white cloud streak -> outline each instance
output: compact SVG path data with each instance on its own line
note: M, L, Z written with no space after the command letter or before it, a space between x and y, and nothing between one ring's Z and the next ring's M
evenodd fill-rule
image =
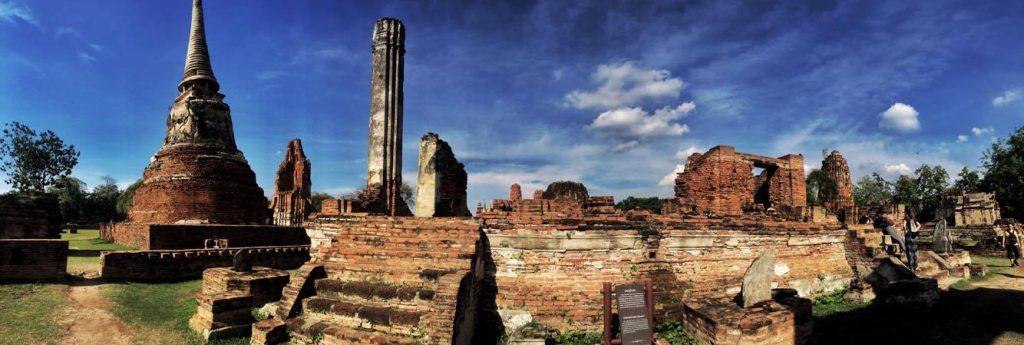
M683 80L671 76L670 72L666 70L648 69L638 68L630 62L615 64L601 64L590 78L596 82L601 83L597 90L589 91L575 90L565 96L564 100L566 105L582 109L609 109L635 105L645 100L661 100L678 98L684 86Z

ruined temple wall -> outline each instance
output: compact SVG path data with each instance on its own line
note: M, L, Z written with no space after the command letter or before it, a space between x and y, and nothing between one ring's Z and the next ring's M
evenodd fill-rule
M690 212L703 213L710 212L722 215L733 215L742 214L743 206L754 202L755 187L752 172L754 165L738 156L734 148L727 146L716 146L703 155L695 153L689 157L684 173L677 174L675 192L684 212Z
M44 195L31 197L11 194L6 195L0 195L0 239L56 239L60 237L62 220L56 196L51 195Z
M680 315L684 298L717 298L732 297L739 293L742 277L749 263L763 250L774 250L776 257L776 286L796 288L803 296L812 296L847 287L853 275L847 256L845 230L828 230L803 223L779 224L765 228L700 230L692 224L676 227L578 231L559 230L553 225L546 232L536 225L528 229L516 227L485 228L495 261L498 292L497 304L504 313L529 313L538 321L554 327L580 327L595 330L600 328L601 286L603 282L622 284L645 278L654 280L658 313Z
M803 166L804 161L802 155L787 155L778 159L782 162L771 176L769 183L769 197L772 207L779 208L801 208L806 207L806 179Z
M310 238L302 227L294 227L259 225L223 225L211 224L207 225L165 224L150 224L114 223L101 225L100 237L109 241L145 250L168 250L204 248L206 239L228 239L228 247L244 247L298 245L310 245Z
M0 281L23 280L44 280L61 279L66 276L67 260L69 252L68 241L52 239L0 239Z
M467 184L467 174L462 163L457 160L450 146L433 133L429 133L421 139L419 147L419 161L416 196L415 213L416 217L468 217L472 215L467 206L466 188Z
M214 249L172 250L130 251L110 251L101 254L101 276L105 279L116 279L150 281L161 281L200 278L206 268L221 267L231 267L234 254L239 250L249 250L252 265L283 269L291 269L299 267L310 258L309 246L271 246L269 247L257 247Z

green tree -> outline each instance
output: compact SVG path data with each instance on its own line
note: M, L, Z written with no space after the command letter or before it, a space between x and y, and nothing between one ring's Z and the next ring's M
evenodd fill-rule
M104 183L93 188L92 192L88 194L85 213L85 219L90 223L108 222L122 219L117 209L118 202L121 192L116 184L116 180L108 176L103 176Z
M1007 139L999 139L988 149L984 153L982 161L985 172L981 182L982 191L993 192L1002 209L1002 216L1020 219L1024 219L1024 171L1024 127L1017 127Z
M120 215L121 219L126 219L128 212L133 204L133 198L136 190L142 183L141 179L135 182L129 186L123 191L119 194L117 199L115 208L116 212Z
M903 204L909 208L916 212L919 211L920 203L920 196L918 192L917 182L913 177L906 175L900 175L893 183L893 194L892 201L896 203Z
M0 170L8 175L7 183L17 190L29 193L42 192L46 187L51 185L59 178L68 176L78 161L79 153L72 145L66 146L62 140L53 132L49 130L41 133L37 133L29 127L18 122L7 123L0 138Z
M657 197L636 197L630 196L615 204L615 208L625 211L632 210L647 210L653 213L660 213L664 200Z
M956 180L953 185L952 190L958 193L962 192L967 193L975 193L981 191L981 178L978 172L970 169L965 166L958 175Z
M822 200L834 198L838 193L838 183L826 173L819 169L813 169L808 175L806 179L806 195L808 205L813 206L821 205Z
M322 208L322 201L333 198L330 194L321 192L315 192L311 194L311 201L314 208L317 212L320 212Z
M869 176L864 176L854 185L853 192L854 201L857 206L865 206L874 203L889 202L893 197L893 190L891 184L882 177L876 173Z
M946 195L949 189L949 183L950 177L947 171L942 166L938 165L931 166L924 164L915 171L920 205L917 211L920 220L933 220L938 212L946 206Z
M58 202L61 214L63 218L66 222L81 221L84 215L88 196L86 183L77 178L69 176L65 176L56 179L52 186L48 187L46 192L54 195L58 198Z

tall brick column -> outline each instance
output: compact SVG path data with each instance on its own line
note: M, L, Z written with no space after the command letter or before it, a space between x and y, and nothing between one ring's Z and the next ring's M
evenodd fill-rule
M382 18L376 22L373 34L371 95L367 171L367 192L378 192L383 202L382 209L372 211L394 216L412 215L401 195L402 175L403 88L404 74L404 50L405 28L400 20L389 18Z

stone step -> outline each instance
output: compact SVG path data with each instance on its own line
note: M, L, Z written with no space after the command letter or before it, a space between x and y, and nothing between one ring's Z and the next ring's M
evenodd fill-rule
M435 293L432 287L422 285L418 286L366 281L348 281L337 279L320 279L315 282L317 296L339 300L376 301L396 305L420 305L433 300Z
M414 345L422 343L415 337L403 337L364 330L353 330L345 327L333 326L323 330L321 340L318 344L327 345L352 345L375 344L402 345Z
M318 319L333 326L372 331L377 333L403 337L418 337L421 322L426 320L429 308L423 306L417 310L409 310L380 304L356 303L321 297L311 297L303 301L304 316Z

